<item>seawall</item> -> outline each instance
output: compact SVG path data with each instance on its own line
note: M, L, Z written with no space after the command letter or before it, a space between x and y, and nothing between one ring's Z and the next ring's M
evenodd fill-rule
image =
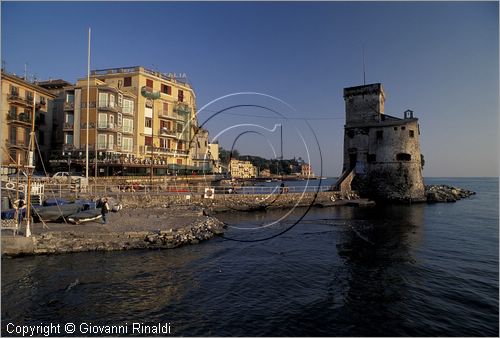
M157 195L134 193L117 195L124 208L121 212L109 214L110 221L105 225L94 222L78 225L50 223L48 228L44 228L40 223L34 224L32 236L28 238L20 236L1 235L2 256L16 256L42 254L55 254L88 251L106 251L140 249L169 249L188 244L195 244L224 233L224 224L217 219L207 215L232 211L241 212L282 208L305 207L324 207L340 205L374 205L371 201L360 199L353 193L348 196L342 197L339 192L322 192L317 194L313 193L287 193L267 195L215 195L213 199L200 194L196 195Z
M236 211L248 211L272 209L315 206L316 207L324 207L346 205L371 205L374 203L366 199L360 199L354 192L345 197L339 192L333 192L305 193L288 193L264 195L265 194L224 194L216 195L212 198L205 198L203 194L182 194L170 195L138 194L122 194L117 197L125 208L130 207L164 207L182 205L192 205L200 207L208 212L212 213Z
M167 230L120 231L107 232L95 231L81 231L75 228L64 231L49 231L29 237L2 235L1 241L2 247L2 256L20 256L42 254L56 254L89 251L111 251L141 249L169 249L188 244L195 244L223 233L223 223L215 218L205 216L196 218L193 222L178 228L171 228Z

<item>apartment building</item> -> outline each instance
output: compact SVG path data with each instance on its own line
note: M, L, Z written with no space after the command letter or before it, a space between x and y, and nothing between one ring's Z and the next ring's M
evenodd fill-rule
M64 119L64 105L66 98L65 92L67 88L72 88L73 84L62 79L48 79L50 80L38 82L38 85L56 96L52 102L52 131L50 140L51 148L50 154L51 159L56 153L60 155L63 147L64 139L64 133L63 129Z
M98 174L107 176L121 173L125 164L134 164L137 157L137 147L135 143L137 132L134 127L136 123L136 98L134 94L121 90L98 79L91 78L87 86L87 79L81 79L73 86L66 86L62 92L63 100L62 125L63 137L61 149L57 149L51 161L54 167L63 166L72 164L78 170L85 171L87 143L89 152L89 171L95 175L95 159L97 159ZM89 88L89 103L87 108L87 88ZM88 110L88 125L87 122L87 112Z
M307 163L302 163L300 167L301 171L301 176L304 177L314 178L315 176L311 165Z
M10 74L2 70L1 87L1 100L2 114L1 133L2 147L1 152L2 174L7 174L13 172L19 155L21 165L27 164L31 129L33 118L35 125L35 140L34 163L38 170L42 170L44 162L48 161L50 152L52 128L52 101L56 96L43 88L39 86L13 74Z
M235 159L231 159L229 167L230 167L230 171L231 175L232 178L243 179L253 178L257 177L257 168L249 161L240 161Z
M196 116L196 99L194 90L182 79L178 79L163 73L137 66L135 67L95 70L91 72L92 79L97 79L124 92L132 93L136 98L136 117L134 147L134 154L138 159L154 160L154 174L163 174L167 172L205 172L211 170L211 163L201 155L207 153L208 141L208 131L198 127Z

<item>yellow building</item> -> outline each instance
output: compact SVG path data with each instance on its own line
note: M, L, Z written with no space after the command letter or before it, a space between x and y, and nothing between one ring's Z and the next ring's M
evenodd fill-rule
M256 167L252 165L250 161L240 161L235 159L231 159L230 164L230 169L231 177L234 178L240 178L242 179L253 178L257 177L257 169Z
M183 81L164 74L141 67L130 67L99 70L92 71L90 79L89 140L90 162L95 159L94 149L97 142L97 152L99 175L127 174L132 175L149 175L152 166L156 176L176 172L211 172L214 159L209 150L208 131L198 127L195 115L195 94L191 87ZM76 85L65 87L62 100L64 104L63 123L64 136L63 147L58 151L61 155L54 162L60 162L62 166L67 158L84 171L86 135L87 78L78 81ZM91 172L94 167L89 164Z
M135 67L95 70L91 72L91 77L102 81L122 91L132 93L137 99L137 113L134 126L135 130L134 149L135 156L142 158L154 159L155 163L160 162L165 164L155 164L155 168L186 171L201 169L196 164L206 165L204 161L198 161L200 152L194 154L194 158L189 153L190 149L196 151L197 141L195 135L204 130L197 128L195 96L193 89L184 81L165 74L137 66ZM155 173L160 174L164 171L155 169ZM207 146L203 142L203 148ZM144 96L151 96L151 99Z
M315 177L313 170L311 165L307 163L303 163L302 165L301 163L301 176L304 177Z
M2 174L7 174L15 170L8 168L15 166L18 156L20 157L21 166L27 164L27 155L30 138L31 126L33 118L33 111L35 108L35 139L37 148L34 153L34 163L38 169L43 168L42 163L48 160L51 140L52 126L52 100L56 97L45 89L12 74L8 74L2 70L1 87L1 105L2 109L1 118L1 133L2 147L1 152Z

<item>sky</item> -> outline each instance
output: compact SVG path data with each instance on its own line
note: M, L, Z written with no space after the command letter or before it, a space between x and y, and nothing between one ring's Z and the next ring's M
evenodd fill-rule
M226 150L234 144L241 154L257 155L269 158L279 156L282 148L284 158L301 157L311 162L315 172L324 176L339 176L342 168L344 110L343 87L363 85L363 49L365 64L366 83L382 83L386 93L385 114L401 117L406 109L412 109L420 124L421 150L425 157L424 177L498 176L499 162L499 54L498 2L222 2L1 2L1 57L7 72L23 74L27 63L27 73L41 80L61 78L74 83L79 78L86 77L88 27L92 28L91 47L91 69L100 69L141 65L161 72L185 75L196 92L200 123L209 129L211 139L216 139Z

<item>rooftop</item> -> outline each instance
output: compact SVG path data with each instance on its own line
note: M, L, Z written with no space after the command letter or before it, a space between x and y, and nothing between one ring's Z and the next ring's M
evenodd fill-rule
M378 94L382 93L384 96L384 92L383 87L381 83L373 83L375 84L371 84L358 86L344 88L344 97L352 96L365 95L374 94Z
M90 71L92 76L100 76L118 74L122 74L143 73L151 75L156 77L160 79L180 84L187 87L191 87L190 86L187 81L187 77L177 77L175 73L164 73L148 69L144 67L140 66L134 66L130 67L125 67L104 69L94 70Z
M41 87L45 88L46 89L55 89L62 88L68 86L72 86L73 84L62 79L50 79L46 81L38 81L37 84Z
M29 88L37 92L42 93L46 96L53 97L54 99L55 95L50 92L45 88L41 86L37 83L35 81L35 83L25 80L24 77L21 77L14 74L9 73L3 70L1 71L2 79L2 80L5 79L9 80L18 84Z

